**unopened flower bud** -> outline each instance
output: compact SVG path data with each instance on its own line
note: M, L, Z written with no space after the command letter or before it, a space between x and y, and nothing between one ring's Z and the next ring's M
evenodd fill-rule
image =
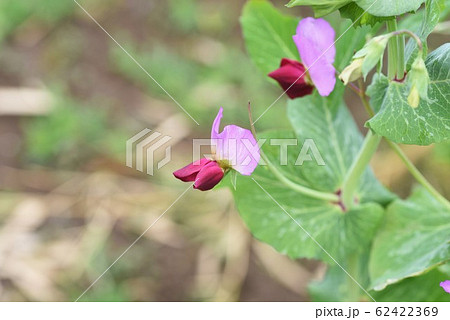
M408 74L408 83L410 87L410 93L408 97L408 103L414 108L418 106L420 99L428 100L428 88L430 80L428 72L421 54L419 54L411 66L411 69Z
M420 100L420 98L419 93L416 86L413 86L411 89L407 99L409 105L414 108L417 108L419 104Z
M346 85L350 82L352 82L358 79L362 76L362 70L363 58L358 58L354 60L353 60L351 64L346 67L342 72L339 77L342 82Z
M362 67L362 72L365 78L369 72L374 68L383 56L385 50L390 36L379 36L374 38L368 43L367 54L364 60Z
M376 65L379 62L383 55L389 39L392 36L388 34L389 35L383 35L375 37L368 42L365 46L354 55L353 59L363 58L362 67L362 74L365 78L367 75Z

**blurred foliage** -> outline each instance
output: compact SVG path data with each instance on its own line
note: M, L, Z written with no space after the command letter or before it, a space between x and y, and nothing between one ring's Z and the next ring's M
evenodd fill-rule
M26 123L25 135L27 146L27 154L30 160L40 163L53 166L59 164L63 164L67 167L76 167L86 161L96 156L101 156L103 152L110 156L119 150L123 149L123 140L126 136L120 136L120 132L108 130L108 125L106 112L102 109L91 107L87 107L70 99L69 97L61 95L57 95L51 111L49 115Z
M3 38L11 33L25 21L28 19L50 24L55 23L61 19L71 14L76 5L73 1L46 0L45 5L37 1L21 0L0 0L0 43Z
M257 110L263 110L269 106L267 101L273 101L277 98L275 88L269 84L249 61L243 52L232 47L227 49L221 44L206 38L201 40L194 39L194 46L189 54L196 57L196 60L183 57L160 44L156 44L151 48L138 50L129 45L127 50L172 95L176 97L181 97L180 103L202 123L210 123L220 105L227 109L227 114L239 124L247 126L248 122L247 111L247 101L251 101ZM167 97L165 92L150 78L119 48L112 46L110 61L115 70L138 86L142 86L152 95L156 95L162 98ZM265 126L288 125L283 116L269 119L262 119L261 124Z

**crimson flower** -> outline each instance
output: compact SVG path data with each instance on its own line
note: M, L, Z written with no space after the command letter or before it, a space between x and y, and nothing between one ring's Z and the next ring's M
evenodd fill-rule
M285 58L281 59L280 68L270 73L269 76L277 81L291 99L305 96L312 93L315 86L321 96L328 96L333 90L336 82L335 73L334 62L336 51L334 44L335 33L333 29L327 21L323 19L316 19L309 17L300 21L297 27L296 33L292 38L299 52L302 62L297 61Z

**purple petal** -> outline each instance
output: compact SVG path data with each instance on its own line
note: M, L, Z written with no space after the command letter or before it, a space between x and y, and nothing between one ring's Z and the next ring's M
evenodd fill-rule
M334 44L335 32L329 23L325 20L320 18L316 19L309 17L300 21L297 27L297 31L293 38L301 57L302 61L307 68L312 81L318 90L320 95L327 96L333 91L336 82L334 62L336 51Z
M219 166L217 162L212 161L205 165L200 171L197 176L193 187L202 191L206 191L211 189L219 183L222 179L224 175L223 169Z
M445 291L448 293L450 293L450 280L446 280L442 282L441 281L440 285L444 290Z
M229 125L224 128L223 132L219 135L220 140L217 146L216 153L219 159L228 161L232 167L234 169L243 175L250 175L254 171L258 164L260 157L259 147L251 131L235 125Z
M202 168L211 161L211 160L204 158L201 159L190 164L172 173L178 179L182 181L187 182L195 181L197 175Z
M211 139L218 139L219 137L219 132L221 119L223 115L223 109L224 108L220 107L219 111L213 123L211 133Z
M251 131L235 125L231 125L225 126L223 131L219 133L221 120L223 112L223 108L220 109L213 123L211 134L211 142L217 160L227 160L233 169L244 175L249 175L254 171L258 164L260 157L259 147Z

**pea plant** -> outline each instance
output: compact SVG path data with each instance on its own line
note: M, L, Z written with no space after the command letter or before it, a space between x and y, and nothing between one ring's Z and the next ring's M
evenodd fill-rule
M284 94L288 97L286 114L293 129L256 132L257 122L270 108L281 108L274 102L255 119L249 106L249 130L230 124L220 132L222 108L214 121L211 134L212 156L195 162L175 172L174 176L183 181L194 183L194 188L205 191L211 189L223 180L231 189L240 215L254 236L289 257L321 260L329 266L323 280L310 282L309 289L312 300L320 301L450 301L450 263L450 203L430 184L403 152L398 144L429 145L450 139L450 43L445 43L432 52L428 50L427 37L450 10L442 0L291 0L287 7L311 6L315 17L298 17L283 14L267 0L249 0L243 9L241 24L247 50L253 62L268 80L281 87L279 100ZM376 178L368 165L382 139L393 149L418 183L410 197L404 200L385 188ZM367 135L362 136L343 99L346 89L353 91L367 113ZM260 142L269 141L301 141L298 145ZM305 150L300 143L312 142ZM276 113L281 116L285 110Z

